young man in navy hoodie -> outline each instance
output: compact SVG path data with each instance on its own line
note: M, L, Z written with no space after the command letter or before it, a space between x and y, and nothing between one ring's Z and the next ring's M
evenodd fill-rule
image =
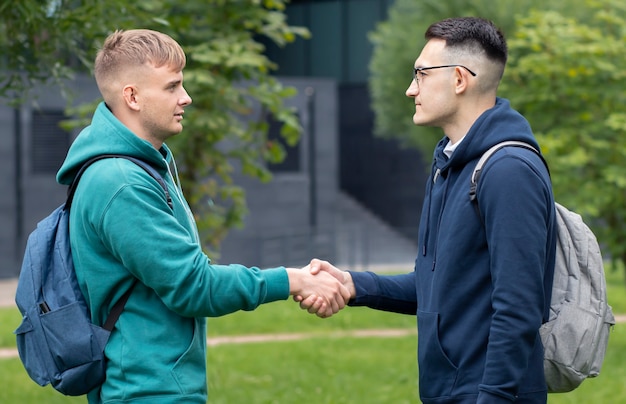
M478 18L453 18L432 24L425 33L427 42L412 68L413 78L405 94L416 102L413 122L417 125L441 127L445 135L435 149L421 215L418 240L419 246L414 271L405 275L383 276L368 272L343 272L325 261L312 260L312 271L326 270L342 281L351 293L350 305L417 315L419 380L420 398L425 403L545 403L548 397L543 368L543 349L538 329L548 316L555 256L555 211L549 175L540 157L532 151L517 147L507 147L495 153L484 168L478 186L477 205L469 199L470 176L479 158L489 147L506 140L522 141L539 148L527 121L496 93L507 59L507 45L501 32L489 21ZM315 312L315 302L303 299L300 307Z

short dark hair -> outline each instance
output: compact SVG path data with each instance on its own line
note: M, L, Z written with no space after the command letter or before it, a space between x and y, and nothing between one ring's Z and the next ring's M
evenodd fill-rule
M437 39L445 40L447 47L452 48L463 47L470 48L477 47L484 52L489 59L505 65L508 57L508 51L506 41L500 29L492 22L486 19L477 17L461 17L459 18L450 18L434 23L426 30L425 35L426 40Z

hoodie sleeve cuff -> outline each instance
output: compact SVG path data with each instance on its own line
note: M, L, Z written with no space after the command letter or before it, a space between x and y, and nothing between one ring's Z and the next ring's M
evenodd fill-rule
M369 272L357 272L349 271L353 281L356 293L355 298L350 301L348 305L355 306L363 305L367 304L367 297L372 296L377 296L379 293L378 286L373 275Z
M261 272L265 280L266 288L267 286L266 293L263 303L267 303L280 300L285 300L290 296L289 291L289 280L286 269L285 267L277 267L275 268L263 269Z

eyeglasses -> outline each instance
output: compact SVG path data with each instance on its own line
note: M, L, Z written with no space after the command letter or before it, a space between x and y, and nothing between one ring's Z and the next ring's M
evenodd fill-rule
M478 75L468 68L462 65L456 64L453 64L449 65L434 66L426 67L421 67L413 68L413 77L419 89L419 74L426 70L429 70L443 68L456 67L460 67L468 71L471 75L475 77L476 75Z

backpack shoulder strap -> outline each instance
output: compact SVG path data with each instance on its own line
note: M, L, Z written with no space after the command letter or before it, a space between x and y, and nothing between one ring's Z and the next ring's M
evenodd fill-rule
M482 170L490 157L502 148L510 146L521 147L528 149L536 153L543 161L546 167L548 167L547 163L539 151L534 147L526 142L518 141L504 141L493 146L486 151L480 158L473 171L471 176L470 191L469 193L470 201L475 201L477 196L476 194L478 181L482 172Z
M103 328L108 331L112 331L115 325L123 310L125 305L129 298L137 282L136 280L133 284L115 304L111 309L107 318L104 323L102 327Z
M94 157L83 164L68 189L68 194L64 209L68 211L70 209L78 182L87 168L96 161L108 158L123 158L133 162L142 168L152 177L157 181L164 190L167 203L169 207L173 209L173 202L166 183L163 178L154 167L142 160L131 156L111 154L105 154ZM105 330L112 331L115 324L123 311L124 307L130 296L137 282L134 282L132 286L126 292L115 304L112 308L103 326Z
M167 203L170 208L173 208L173 202L166 183L162 176L158 172L156 169L146 162L140 159L126 155L110 154L105 154L94 157L83 164L68 189L68 194L65 206L65 210L69 210L71 206L76 188L80 179L87 168L96 161L108 158L123 158L131 161L142 168L152 177L157 181L164 191Z

